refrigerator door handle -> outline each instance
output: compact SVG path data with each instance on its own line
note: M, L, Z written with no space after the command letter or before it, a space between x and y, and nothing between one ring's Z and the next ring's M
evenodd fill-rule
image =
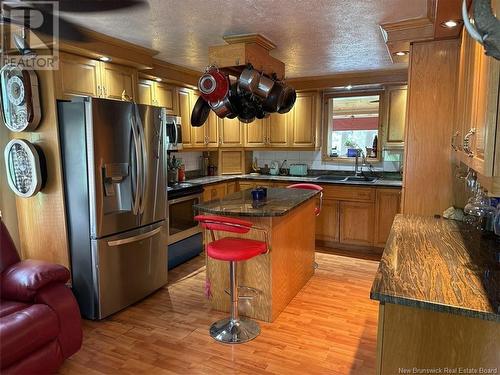
M162 228L161 226L148 232L144 233L134 236L122 239L110 241L107 242L108 246L112 247L114 246L118 246L130 243L136 242L152 237L157 234L161 232Z
M145 195L147 180L147 152L145 136L143 126L139 112L138 107L136 103L134 103L134 108L135 122L137 126L140 143L141 148L140 159L141 157L140 165L141 171L140 175L141 181L141 192L139 206L139 212L140 214L144 213L145 205Z
M177 147L179 139L178 130L178 125L175 118L171 121L173 121L173 126L175 130L175 141L174 146Z
M139 208L141 193L141 162L140 157L141 153L136 126L135 123L134 116L131 116L130 120L131 124L134 144L135 152L135 159L134 164L135 162L136 176L136 184L133 195L133 203L132 210L134 215L138 215L140 206Z

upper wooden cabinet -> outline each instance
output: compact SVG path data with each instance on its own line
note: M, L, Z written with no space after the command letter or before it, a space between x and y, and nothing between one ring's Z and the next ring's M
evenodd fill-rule
M59 90L58 97L60 98L64 98L68 96L89 96L96 97L100 96L100 84L101 80L99 67L101 62L95 60L75 55L64 53L60 54L59 70L55 76Z
M285 114L274 113L270 115L268 123L269 130L268 131L268 140L267 144L271 147L289 147L290 143L290 126L292 115L289 113Z
M138 89L139 93L138 98L138 103L157 106L166 108L168 114L173 115L179 115L178 104L178 100L177 87L163 83L150 80L140 80L138 84Z
M402 148L404 145L404 134L406 115L407 87L406 85L402 85L398 86L387 86L384 101L383 140L384 148Z
M310 92L298 92L296 101L293 109L289 112L291 117L290 125L290 142L289 146L294 148L301 147L308 147L306 148L316 147L317 135L319 127L318 125L320 117L320 106L319 93L315 91Z
M220 140L219 145L222 147L244 147L244 135L245 127L249 124L242 124L237 118L233 119L225 118L220 120L219 135Z
M219 146L219 120L213 111L211 111L207 120L203 126L199 127L193 127L191 124L191 116L193 108L199 96L198 92L196 90L185 88L177 88L178 111L182 122L182 130L183 148L207 148Z
M56 75L56 82L58 89L58 98L68 98L72 96L89 96L106 98L120 100L125 97L135 100L137 99L137 70L132 68L110 63L103 62L79 56L66 53L61 53L60 60L60 67L59 71Z
M259 119L261 120L256 120L251 123L247 124L241 124L244 130L245 136L245 147L259 148L268 145L269 119Z
M178 88L179 114L180 118L181 116L182 132L182 137L183 147L187 148L192 147L193 143L192 133L191 118L192 107L194 106L194 91L190 89L184 88Z
M497 137L498 127L500 67L500 61L485 55L483 46L473 40L467 32L463 30L462 34L458 75L458 84L456 102L456 124L451 141L451 147L458 154L454 160L461 161L485 177L500 177L500 151L495 145Z

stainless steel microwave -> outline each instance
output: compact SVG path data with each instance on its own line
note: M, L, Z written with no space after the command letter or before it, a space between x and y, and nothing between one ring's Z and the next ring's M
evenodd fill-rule
M166 110L162 108L162 115L163 123L165 127L165 144L168 151L173 150L180 150L183 148L182 141L182 132L181 117L168 115L166 114Z

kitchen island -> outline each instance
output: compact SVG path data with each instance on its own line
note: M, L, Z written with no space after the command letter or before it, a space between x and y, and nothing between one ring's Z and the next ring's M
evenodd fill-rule
M242 298L241 305L243 315L268 322L272 322L307 282L314 273L315 229L315 210L318 192L310 190L275 188L268 188L265 204L256 207L253 203L250 189L228 195L223 198L195 205L194 209L201 214L205 214L238 217L251 221L257 226L268 229L270 252L238 264L238 283L241 289L241 295L249 294L253 297L252 301ZM229 263L207 258L207 283L213 309L229 312L230 300L225 291L229 286ZM249 238L265 241L265 234L251 230L248 234L242 235L220 232L215 234L217 239L225 236ZM205 233L205 243L211 241L209 233Z
M492 372L448 372L453 373L499 373L500 369L500 248L498 238L482 234L460 222L440 218L397 215L395 220L371 290L371 298L380 301L378 329L377 374L391 374L404 373L401 369L419 369L438 368L445 369L474 368L493 369Z

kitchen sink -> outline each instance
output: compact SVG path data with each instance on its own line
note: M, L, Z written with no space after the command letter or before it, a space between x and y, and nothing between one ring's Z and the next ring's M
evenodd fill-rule
M378 179L376 177L358 176L350 176L346 178L345 181L358 181L369 182L373 182Z
M373 182L377 180L377 177L357 176L346 176L327 175L324 175L317 177L316 180L321 181L340 181L345 182L349 181L356 182Z
M325 175L324 175L317 177L316 180L333 181L344 181L346 180L346 176Z

